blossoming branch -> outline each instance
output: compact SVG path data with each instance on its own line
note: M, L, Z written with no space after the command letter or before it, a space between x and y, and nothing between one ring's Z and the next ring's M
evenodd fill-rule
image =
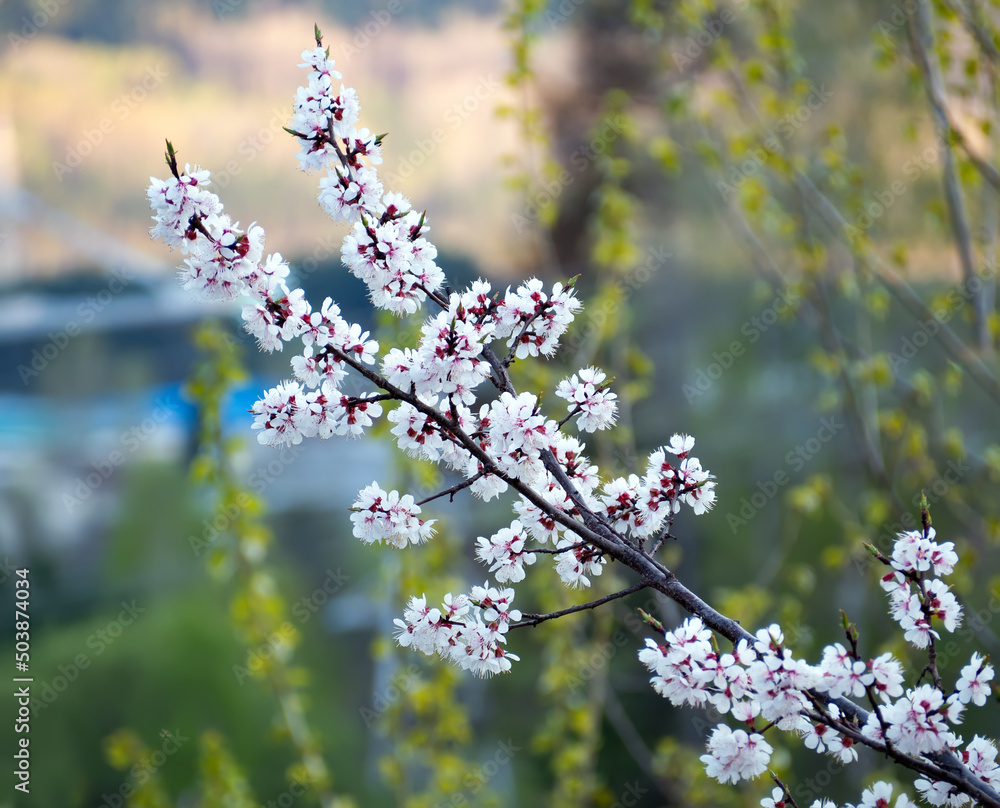
M183 287L204 300L243 300L243 325L269 353L297 341L290 379L265 392L252 408L261 444L280 446L337 435L359 438L383 413L402 452L451 469L460 482L421 501L373 483L360 491L350 514L356 538L400 549L430 541L435 530L422 509L429 501L463 491L486 501L512 492L514 520L490 536L477 537L476 556L493 578L465 593L447 594L439 607L414 595L395 624L398 644L440 656L482 677L507 671L518 657L506 649L508 631L598 606L647 587L669 596L693 615L672 631L646 616L659 637L638 653L656 691L676 705L710 706L739 725L718 724L703 758L708 774L726 783L764 774L773 751L764 734L792 732L809 748L847 763L857 758L857 746L867 746L920 774L915 787L931 805L1000 804L996 744L978 736L966 744L954 731L968 705L985 706L994 668L975 653L952 689L946 688L937 669L934 641L960 624L961 608L942 579L958 561L951 543L937 544L927 516L923 531L901 534L890 559L875 553L892 570L881 581L906 640L928 652L931 682L907 687L903 665L888 653L868 660L860 651L857 633L845 618L845 642L827 646L818 665L795 657L777 624L752 634L694 594L656 557L683 505L702 515L715 503L715 479L692 454L695 438L678 434L648 457L644 474L605 479L587 456L583 436L615 425L618 401L603 370L583 367L555 387L554 396L566 403L561 413L545 410L537 394L515 390L508 371L513 361L552 356L581 306L572 281L547 288L536 278L500 293L480 279L461 292L447 289L425 217L402 194L384 189L378 173L384 137L357 126L361 108L354 90L343 85L317 28L315 47L301 53L309 84L297 90L289 132L298 140L300 169L323 171L318 199L332 219L349 225L340 253L345 267L366 285L374 307L410 317L430 305L417 345L382 348L359 324L348 322L330 297L315 309L301 289L288 289L289 266L278 252L264 256L264 230L255 224L241 230L212 191L209 171L187 165L181 171L173 146L167 142L168 179L153 179L147 194L155 216L152 235L185 255L179 276ZM515 589L542 555L553 555L555 572L568 588L588 588L610 558L632 569L639 580L620 592L554 614L528 615L513 607ZM893 787L877 782L862 795L864 806L889 806ZM776 788L762 806L796 806L788 787L775 777ZM343 383L350 372L369 383L369 391L350 396ZM718 651L713 631L734 643L731 652ZM909 797L900 794L895 807L909 805Z

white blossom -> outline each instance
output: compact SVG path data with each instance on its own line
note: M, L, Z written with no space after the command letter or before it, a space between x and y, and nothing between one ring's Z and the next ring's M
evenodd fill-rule
M701 759L706 765L706 773L722 783L735 783L743 779L753 779L766 771L773 749L759 733L749 734L742 730L733 731L728 726L720 724L713 731L707 744L708 754L702 755Z
M887 737L902 753L916 755L938 752L946 748L955 739L939 712L944 704L943 694L936 688L930 685L922 685L907 692L905 696L882 708L883 717L888 725Z
M963 704L973 703L977 706L984 706L990 693L989 682L994 678L994 670L992 666L986 663L978 653L973 653L970 663L962 668L960 677L956 685L957 695Z
M606 429L614 424L617 413L616 394L602 387L607 375L596 368L590 367L580 370L569 378L561 381L556 389L556 395L568 401L567 410L572 413L579 411L576 421L579 429L588 432Z
M504 528L490 537L478 537L477 557L483 562L490 565L489 570L499 582L517 582L523 580L525 575L524 565L532 565L535 561L535 554L524 550L526 533L519 520L514 520L508 528Z
M410 544L422 544L432 536L434 520L426 521L420 519L421 509L414 501L411 495L400 496L397 491L385 492L375 482L361 490L351 509L354 535L364 543L383 542L400 549Z

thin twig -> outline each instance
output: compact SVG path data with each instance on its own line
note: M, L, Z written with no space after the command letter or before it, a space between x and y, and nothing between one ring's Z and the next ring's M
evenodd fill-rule
M647 587L645 583L639 582L623 590L593 601L548 614L524 614L521 621L509 624L511 628L537 625L548 620L558 618L578 612L591 609L641 590Z
M582 404L577 403L576 407L569 412L564 418L557 422L557 427L561 429L570 419L582 411Z
M521 343L521 339L525 336L529 328L535 320L543 314L548 305L546 302L541 308L537 309L525 322L518 333L514 337L508 352L502 363L505 367L509 367L515 359L517 349Z
M669 804L676 805L682 804L682 795L672 781L655 771L653 754L629 717L613 689L609 685L605 698L604 712L609 722L614 728L632 758Z
M449 496L449 502L454 501L454 495L460 491L471 486L479 479L485 475L485 472L481 471L471 477L447 489L432 495L416 503L417 506L422 506L432 501L445 496Z
M799 808L787 786L772 771L770 774L773 780L779 788L781 788L784 794L787 799L785 801L793 808Z

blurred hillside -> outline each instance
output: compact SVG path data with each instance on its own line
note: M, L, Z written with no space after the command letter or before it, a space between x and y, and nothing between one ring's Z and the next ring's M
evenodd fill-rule
M343 232L332 225L315 203L317 177L296 171L292 139L280 129L289 119L293 89L305 79L297 55L310 44L314 19L323 29L347 84L357 88L363 105L363 124L389 135L385 176L425 207L439 248L471 257L485 269L507 273L520 260L496 166L499 155L516 147L513 128L496 120L493 109L505 98L502 77L509 61L496 13L458 4L416 9L402 2L397 16L380 6L339 19L310 4L247 3L212 14L206 3L124 4L107 2L64 5L33 34L32 4L5 3L0 8L5 30L30 34L5 37L0 65L0 200L0 232L6 237L2 282L77 270L81 254L50 228L39 227L39 212L9 201L14 188L28 189L39 201L152 257L157 272L167 268L164 254L150 245L144 191L150 175L163 175L163 138L170 137L185 160L213 169L220 194L237 220L262 222L268 234L268 248L291 257L326 257L337 252Z
M154 275L169 271L171 261L147 239L148 214L143 194L150 175L163 175L163 138L172 139L182 159L209 168L235 220L261 222L268 233L268 249L298 261L335 255L343 232L331 224L315 203L317 177L296 171L292 139L280 130L289 119L291 94L305 74L295 64L315 21L321 25L347 85L357 88L363 105L362 124L387 134L383 174L387 182L426 208L438 248L473 261L484 272L512 276L538 259L539 247L516 219L526 204L504 190L503 155L515 155L537 171L540 156L495 109L515 100L502 79L512 62L497 3L397 3L359 6L301 2L127 3L110 0L54 5L53 15L24 0L0 4L5 36L0 57L0 282L56 275L99 264L94 255L110 252L102 235L133 249L133 259ZM927 205L935 190L937 158L930 126L912 124L912 103L896 77L870 70L877 56L872 27L892 13L892 3L876 3L864 9L813 7L799 21L811 52L807 72L824 102L792 126L799 133L821 133L834 123L850 135L852 157L866 164L870 185L886 194L896 178L907 183L873 231L908 241L911 272L924 277L955 277L955 258L942 252L944 212ZM642 95L655 89L634 80L660 46L656 40L618 33L624 20L600 20L591 32L586 15L550 13L540 28L536 60L539 100L556 137L555 150L565 161L587 144L589 127L606 90L619 85ZM730 238L714 238L724 202L714 182L687 175L665 184L645 175L632 182L659 216L642 222L645 239L677 246L705 271L739 274L742 257ZM761 167L748 143L746 164L722 182L738 183ZM565 194L571 207L586 200L587 178L577 181ZM565 237L584 245L579 222L568 221ZM716 90L706 81L697 97L708 103ZM624 56L633 73L618 74ZM685 60L682 40L673 58Z

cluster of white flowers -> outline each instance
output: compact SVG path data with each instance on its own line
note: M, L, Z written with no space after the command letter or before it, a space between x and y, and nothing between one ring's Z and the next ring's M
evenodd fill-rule
M443 274L435 262L436 248L422 236L429 230L422 216L412 209L408 200L399 193L385 192L375 166L382 164L381 140L366 129L356 129L360 108L355 91L342 85L336 90L333 81L341 78L326 50L318 45L312 51L303 51L301 66L311 68L307 87L300 87L296 95L292 125L300 144L299 163L303 171L326 170L328 174L320 180L319 203L332 219L353 225L342 246L342 257L346 267L367 285L374 305L397 314L413 314L429 293L439 290L443 283Z
M578 440L560 433L550 447L557 463L574 486L588 508L595 510L598 504L594 492L600 482L597 468L584 453L585 445ZM531 536L539 542L557 544L565 528L549 513L522 496L519 502L515 503L514 508ZM546 469L543 483L536 483L534 488L541 498L556 511L573 518L580 517L579 511L565 490Z
M548 449L558 430L556 423L539 412L537 397L530 393L523 393L517 396L504 391L498 399L483 407L480 413L480 427L488 432L488 450L505 473L531 485L542 477L545 471L541 457L544 450Z
M374 482L359 492L358 498L353 505L351 519L354 525L354 535L366 543L385 542L399 549L411 544L422 544L432 536L434 520L425 521L420 519L421 509L414 501L411 495L400 496L397 491L385 492Z
M707 512L715 502L716 495L713 475L702 467L698 458L689 456L696 439L687 435L674 435L668 445L657 450L649 456L645 476L641 479L635 474L609 481L605 486L601 499L607 517L616 529L629 532L641 539L651 536L659 531L668 515L679 511L682 504L688 504L697 515ZM676 466L667 459L667 452L677 456Z
M394 621L397 628L397 640L401 646L414 648L428 655L436 654L479 676L487 677L510 670L511 661L520 659L505 649L506 635L511 623L521 620L521 612L511 608L515 590L494 588L487 585L473 587L469 594L446 595L440 609L427 607L426 596L411 598L403 617Z
M727 725L719 725L713 731L707 744L708 754L702 756L702 761L706 763L706 773L724 783L731 782L735 783L742 779L753 778L765 772L773 750L760 734L756 733L749 734L742 729L733 731Z
M557 544L557 548L561 551L556 557L556 570L563 583L572 588L585 588L591 585L590 576L599 576L606 561L605 556L589 545L577 543L565 536Z
M961 621L961 608L948 586L938 579L925 575L929 572L936 576L949 575L958 559L951 542L939 545L932 541L936 533L931 527L926 538L919 532L913 531L902 534L894 547L891 564L898 571L884 576L881 585L889 593L892 617L903 627L905 639L919 648L927 648L931 637L938 639L940 635L931 628L930 617L938 617L947 631L954 632Z
M963 706L955 696L946 700L942 692L930 683L908 690L904 696L882 709L882 716L887 726L884 736L901 752L912 755L937 752L959 743L958 737L950 731L947 721L956 724L961 723ZM881 726L877 728L877 735L882 738ZM874 726L867 734L875 734Z
M984 706L991 691L989 683L994 678L994 669L977 653L973 653L970 663L962 668L960 677L956 685L956 691L958 699L962 704L968 705L970 702L977 706Z
M714 479L690 453L694 438L678 435L650 457L645 479L610 480L604 486L582 443L561 429L572 418L581 434L609 428L617 418L617 399L603 370L586 366L560 383L555 393L567 401L568 414L559 422L543 413L537 395L512 391L505 370L515 359L552 356L580 307L572 281L547 289L535 278L495 294L490 284L479 279L464 291L446 292L425 218L400 194L384 189L376 168L382 163L382 139L357 126L361 109L355 90L345 87L317 33L317 46L301 54L309 79L296 93L290 130L300 143L299 166L304 171L322 170L318 202L333 219L350 225L340 253L345 266L367 285L372 304L398 315L414 314L430 299L440 310L424 321L416 347L393 347L380 356L380 347L359 324L347 322L331 298L314 311L301 289L288 288L289 266L278 253L264 257L264 230L253 224L245 234L224 212L219 198L209 191L210 172L187 166L182 172L168 143L169 179L152 179L148 194L154 215L153 236L185 252L182 284L203 299L249 298L241 310L245 326L265 351L283 350L284 343L301 338L302 348L290 361L294 378L266 391L251 409L259 442L274 446L297 444L308 437L361 436L386 409L398 447L412 457L444 465L461 475L472 494L486 501L505 493L512 482L519 490L515 521L490 537L479 537L477 555L499 583L520 582L537 557L529 541L551 546L556 574L570 588L588 587L607 562L604 551L581 539L571 527L596 514L615 530L645 539L684 504L703 514L714 502ZM423 650L448 648L446 657L490 673L508 669L510 656L499 651L502 631L493 637L478 623L428 610L419 621L410 607L405 642ZM351 518L355 536L365 543L385 543L398 548L427 541L434 531L413 498L372 484L359 492ZM380 391L346 395L343 385L351 368L373 383ZM480 387L489 380L500 390L499 397L481 396ZM459 633L442 629L453 621L466 627ZM676 463L666 462L664 451L678 455ZM504 340L506 350L493 351Z
M490 571L499 582L518 582L524 579L525 575L524 565L530 565L535 562L536 554L525 550L526 533L519 520L514 520L509 527L502 529L489 538L479 537L478 541L477 556L483 563L490 565Z
M372 399L373 393L354 397L338 394L330 383L324 383L320 390L305 391L298 382L285 382L266 392L264 397L256 402L250 410L256 416L252 428L261 430L258 435L262 443L275 446L297 444L305 437L327 438L335 434L355 438L360 436L382 412L381 403Z
M556 395L568 401L567 407L571 415L578 413L577 425L580 430L590 432L606 429L614 424L617 413L617 395L606 388L606 374L597 368L589 367L560 382L556 390Z
M862 793L862 802L856 805L848 803L844 808L910 808L916 804L905 794L899 794L894 805L892 801L893 785L879 780ZM771 798L766 798L761 801L761 805L765 808L785 808L792 805L781 788L774 788ZM831 801L823 799L814 801L810 808L837 808L836 804Z
M168 179L164 181L151 177L151 184L147 191L147 196L154 214L153 218L156 223L151 230L151 237L162 240L170 248L180 247L185 240L194 240L197 236L192 231L192 222L203 222L222 213L222 204L216 195L206 189L210 182L210 173L206 170L192 169L187 165L183 177ZM224 220L228 226L229 222L227 216Z
M555 283L549 296L545 295L541 280L532 279L519 287L513 295L509 290L496 309L497 337L509 337L509 345L518 359L539 355L552 356L557 349L559 340L574 318L581 305L573 293L573 284Z
M868 661L838 642L827 646L818 666L795 658L777 624L758 631L753 645L742 639L730 653L719 654L713 645L711 632L698 617L691 617L674 630L664 632L662 643L649 639L638 657L652 672L651 686L675 705L709 706L740 721L749 731L733 731L725 725L719 725L708 740L708 754L702 757L708 773L725 783L755 777L766 769L772 747L753 731L758 718L769 726L798 733L807 748L833 756L845 764L856 759L855 737L836 728L850 729L877 744L887 743L898 752L918 758L948 750L958 753L972 772L991 788L1000 785L1000 771L995 762L996 748L978 737L962 751L962 740L950 728L961 723L966 704L985 705L994 670L979 654L973 654L950 694L929 683L904 691L904 667L888 652ZM957 604L941 609L942 595L951 595L929 574L947 575L958 561L951 543L936 544L932 528L925 533L900 533L893 552L890 597L893 616L900 615L898 589L913 584L918 614L926 624L926 632L907 636L919 649L927 646L927 636L938 637L930 622L935 619L953 627L961 616ZM949 784L922 778L915 785L933 805L963 805L969 799ZM841 697L868 698L874 708L865 724L854 722L832 701ZM889 804L885 783L866 793L864 804ZM763 806L781 804L782 790L762 802ZM908 797L901 796L896 805L909 805Z
M978 778L995 790L1000 788L1000 765L996 763L997 749L993 741L976 735L960 754L960 759L974 777ZM915 781L915 786L925 801L933 805L961 806L973 804L973 800L947 783L920 778Z
M997 750L993 743L977 735L968 745L961 758L970 773L995 789L998 784L998 767L995 761ZM917 804L903 792L892 803L893 785L881 780L862 792L862 801L856 805L847 802L843 808L912 808ZM915 786L926 803L937 806L945 805L958 807L974 804L968 795L959 792L947 783L933 782L920 778L915 781ZM774 788L771 797L760 800L763 808L789 808L792 804L783 788ZM818 799L811 804L809 808L838 808L837 804L827 799Z

